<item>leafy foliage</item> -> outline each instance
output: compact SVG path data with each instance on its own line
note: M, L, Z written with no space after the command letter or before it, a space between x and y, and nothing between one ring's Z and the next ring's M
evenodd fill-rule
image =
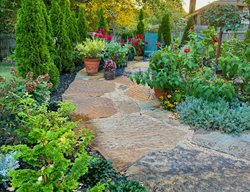
M102 56L101 52L102 53L104 51L105 47L105 42L103 40L97 39L92 40L88 39L83 43L85 44L78 44L76 47L79 53L79 55L85 58L98 58Z
M46 13L43 8L44 6L41 0L36 1L24 0L22 3L22 7L19 11L17 24L16 29L16 49L15 54L16 60L16 64L19 74L25 77L28 72L31 71L33 72L35 77L48 73L52 78L54 87L57 88L59 81L59 73L57 69L58 68L52 68L54 64L50 54L50 49L48 46L49 42L47 40L48 36L46 36L47 30L45 18ZM51 68L55 69L53 71L53 72L49 69Z
M93 136L87 132L85 133L84 137L76 137L73 130L76 126L76 122L69 122L69 115L73 112L75 108L71 102L62 102L57 112L49 111L47 104L43 104L40 108L35 107L35 111L33 107L28 107L31 105L36 106L35 101L28 96L26 96L20 100L26 109L25 111L18 113L18 116L23 119L24 123L19 128L21 129L28 126L28 130L26 133L27 144L23 144L12 146L7 146L3 148L6 152L10 150L16 152L16 158L20 159L32 168L30 168L15 170L9 172L10 178L11 176L12 187L16 188L16 192L29 191L70 191L78 186L78 179L88 171L88 165L91 159L85 150L86 145L88 145Z
M250 130L250 115L249 117L250 109L250 105L238 102L233 103L229 103L222 99L218 99L214 101L209 101L199 98L188 97L186 100L177 106L177 111L179 115L182 122L188 124L197 129L206 129L219 130L223 132L232 133L240 133L247 130Z
M204 17L204 18L208 24L212 26L219 27L220 31L229 31L229 30L233 31L240 27L241 22L242 18L240 14L240 13L235 6L230 4L225 4L227 5L215 5L210 8L205 12Z
M22 130L20 126L24 123L18 115L19 113L24 111L26 106L33 107L35 106L32 104L29 105L23 102L22 98L27 96L29 93L29 98L34 100L37 107L38 107L49 99L50 92L49 89L53 87L49 82L48 84L49 76L40 76L36 79L33 79L32 73L28 73L28 77L25 79L20 79L14 75L9 81L3 81L0 86L0 106L1 110L0 119L0 126L1 140L0 145L7 144L13 144L23 142L26 140L26 136L17 133L20 132L26 132L28 128L23 126L24 130Z
M110 162L105 160L101 158L94 158L89 165L89 169L88 173L81 177L81 182L91 187L96 185L99 183L106 183L106 186L105 191L114 192L126 191L133 192L146 192L146 190L139 182L132 180L128 179L125 177L121 176L115 172Z
M110 43L106 45L107 54L109 59L113 60L116 64L116 65L118 68L124 66L126 64L127 58L127 54L129 50L128 44L123 46L116 42L110 42Z

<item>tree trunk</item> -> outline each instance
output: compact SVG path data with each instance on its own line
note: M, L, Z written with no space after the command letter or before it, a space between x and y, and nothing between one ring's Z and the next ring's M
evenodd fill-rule
M196 7L196 0L190 0L189 11L190 14L194 12Z
M215 62L218 66L219 60L219 59L221 51L221 47L222 41L223 31L220 30L219 35L218 44L216 54L216 58Z

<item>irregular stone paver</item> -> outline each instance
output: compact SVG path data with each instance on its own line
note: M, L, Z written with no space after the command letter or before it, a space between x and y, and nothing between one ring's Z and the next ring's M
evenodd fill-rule
M141 101L145 101L149 100L152 96L151 96L152 94L150 90L150 88L142 86L136 85L135 85L131 87L125 92L125 96L126 95L137 100Z
M69 87L63 96L75 96L83 98L88 97L99 97L109 92L115 91L115 84L111 82L104 81L98 80L86 80L76 79Z
M201 131L194 134L192 142L198 145L216 150L233 155L239 158L244 158L242 159L250 160L250 134L244 134L237 136L238 135L233 135L223 134L219 132L209 132Z
M153 150L170 148L174 148L176 144L180 141L185 138L185 132L174 128L169 125L166 125L148 116L138 113L134 113L130 115L125 115L125 114L104 119L92 120L91 123L96 129L96 134L95 143L98 147L98 149L106 158L111 159L114 166L120 170L124 168L134 162L142 156L147 152Z
M243 192L250 191L250 165L242 161L233 160L222 156L214 155L196 150L185 149L181 147L176 148L168 151L158 151L149 153L135 163L127 170L127 174L131 177L140 181L150 189L150 191L161 192L173 191L180 192L197 192L195 191L207 192L230 191L234 192L241 191Z
M104 81L102 72L94 76L88 76L84 70L78 73L76 78L64 95L62 99L72 99L77 106L77 110L75 116L76 120L85 120L78 127L77 132L80 132L81 128L88 127L95 135L95 140L92 146L113 163L118 170L123 170L127 169L127 175L131 177L139 180L149 187L149 191L155 191L159 192L170 191L184 192L223 191L241 192L250 191L249 139L249 134L238 138L219 133L205 133L190 131L189 126L183 125L176 119L177 115L159 108L160 103L155 97L152 90L148 87L139 86L129 80L127 77L121 76L112 81ZM130 74L140 71L145 71L148 66L148 62L133 62L128 64L126 71Z
M97 97L91 98L89 97L83 98L75 96L64 96L64 99L69 100L73 100L74 103L77 107L75 113L76 116L88 119L92 119L99 118L109 117L117 113L117 109L115 107L113 103L110 99L101 97Z

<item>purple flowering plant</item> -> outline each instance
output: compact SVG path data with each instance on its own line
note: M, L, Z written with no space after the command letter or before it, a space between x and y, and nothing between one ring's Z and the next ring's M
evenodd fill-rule
M105 71L115 71L116 67L116 63L112 60L108 60L106 61L105 62L104 67L103 67Z

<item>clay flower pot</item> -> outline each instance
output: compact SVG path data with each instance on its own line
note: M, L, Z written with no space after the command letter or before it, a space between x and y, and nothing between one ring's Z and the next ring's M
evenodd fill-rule
M154 88L154 90L156 98L160 99L160 97L163 97L167 95L166 91L162 90L161 90Z
M86 69L86 71L88 74L89 75L93 75L98 73L98 70L101 58L100 60L100 58L94 59L90 59L84 58L84 65Z

